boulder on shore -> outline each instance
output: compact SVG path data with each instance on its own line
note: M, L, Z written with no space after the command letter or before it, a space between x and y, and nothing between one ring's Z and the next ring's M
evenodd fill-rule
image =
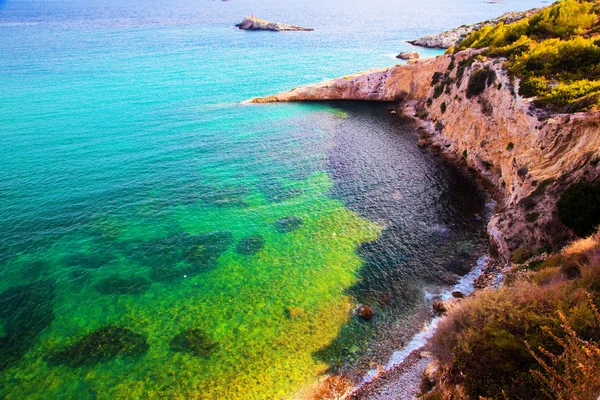
M252 16L253 17L247 17L240 23L235 25L237 28L245 30L255 30L278 31L313 31L313 28L306 28L294 25L285 24L273 22L268 21L256 18Z
M418 59L420 58L420 54L417 52L402 52L396 56L396 58L404 60L413 60Z

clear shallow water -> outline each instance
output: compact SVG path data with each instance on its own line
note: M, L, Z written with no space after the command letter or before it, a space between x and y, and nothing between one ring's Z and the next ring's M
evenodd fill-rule
M222 398L283 398L298 391L327 369L353 375L370 369L370 362L383 363L420 325L408 316L422 315L422 287L446 285L468 270L481 248L483 201L472 184L451 168L416 147L413 127L388 115L384 105L328 104L246 106L239 101L359 70L394 64L393 54L411 47L401 41L494 16L511 9L524 9L540 5L537 1L492 5L475 2L304 2L138 2L0 1L0 255L0 397L91 398L171 397ZM314 27L312 33L246 33L231 27L251 11L260 17ZM368 324L352 318L351 310L359 303L373 304L378 315ZM94 337L85 334L111 326L130 330L100 330Z

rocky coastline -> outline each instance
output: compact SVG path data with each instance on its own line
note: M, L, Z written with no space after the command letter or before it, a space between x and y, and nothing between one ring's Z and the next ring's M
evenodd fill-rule
M553 112L535 107L531 100L519 94L520 81L507 73L505 66L506 59L486 56L483 50L468 49L459 52L382 69L374 69L294 89L287 92L250 100L254 103L344 100L389 102L391 114L414 120L419 134L419 148L427 149L475 174L497 202L487 228L490 244L490 258L475 282L476 290L501 286L507 271L511 271L513 252L519 249L560 248L577 236L560 222L557 204L560 196L573 184L584 179L594 181L600 178L600 111L567 113ZM379 373L375 379L348 393L346 397L355 399L410 398L417 393L416 377L421 375L431 359L425 348L412 353L402 364L390 370ZM495 20L445 33L420 44L429 47L453 47L472 31L486 25L514 22L533 14L536 9L521 13L509 13ZM462 301L459 295L450 300L436 303L437 315L443 315ZM479 82L475 91L471 85L473 81ZM427 376L433 376L436 371L430 370ZM428 369L436 369L433 362Z
M509 24L528 17L538 11L538 9L534 9L522 12L509 12L497 18L487 21L471 25L464 25L455 29L440 33L426 36L415 40L407 41L412 45L429 48L446 49L457 46L459 43L471 33L485 26L493 26L501 23Z
M266 20L256 18L253 16L245 17L243 21L235 26L242 30L259 31L312 31L315 29L292 25L274 22L270 22Z

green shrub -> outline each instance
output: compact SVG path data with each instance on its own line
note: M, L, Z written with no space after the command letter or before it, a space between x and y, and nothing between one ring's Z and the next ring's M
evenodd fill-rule
M506 150L511 151L514 149L514 144L513 142L509 142L506 148Z
M532 223L538 220L540 214L536 212L532 213L530 213L526 215L526 221Z
M600 181L593 184L581 182L572 185L562 194L558 202L559 217L562 223L572 229L578 236L582 237L591 234L600 222Z
M599 0L564 0L548 7L530 17L508 25L501 23L495 26L486 26L474 32L460 43L458 51L469 47L480 48L488 47L483 54L496 57L500 56L508 58L508 69L511 74L523 78L519 92L524 97L542 96L535 104L540 107L550 107L565 112L585 111L599 107L600 99L600 39L596 36L600 29L598 19L600 4ZM550 90L548 81L556 81L559 85ZM460 64L457 77L462 77Z
M466 95L467 98L471 98L480 94L486 89L487 73L483 68L472 73L468 83Z
M468 156L468 151L465 149L462 154L463 158L465 158L465 160Z
M431 86L433 86L440 82L444 76L445 75L441 72L437 71L433 74L432 79Z
M592 11L593 6L593 2L570 0L564 0L552 7L546 8L530 18L528 34L540 37L552 37L567 38L573 35L580 35L589 29L595 24L597 17Z
M435 99L439 98L443 93L444 89L444 84L442 83L440 84L434 88L434 92L433 97Z
M523 79L520 84L519 89L519 94L524 97L531 97L539 95L548 91L548 83L546 77L539 77L531 76Z
M473 72L470 77L469 80L466 93L467 98L471 98L479 95L485 91L486 87L494 83L496 77L496 73L492 70L488 68L484 68Z
M532 355L529 349L544 348L547 354L559 354L564 350L560 342L566 337L558 333L562 326L567 326L585 343L591 340L597 343L600 338L600 327L594 315L594 309L600 300L600 257L596 256L599 249L597 239L594 247L588 251L591 256L585 262L577 264L565 263L556 268L528 272L524 280L513 274L514 284L496 290L482 291L462 301L461 306L450 312L445 320L441 321L432 341L432 351L441 363L442 378L448 388L460 384L465 391L460 398L521 399L547 399L544 383L535 378L545 369L538 361L539 357ZM590 399L597 397L596 386L590 387L594 390ZM568 315L568 319L560 318L559 312ZM585 296L585 292L590 292L592 302ZM571 279L563 279L568 273ZM600 381L595 378L594 385ZM585 400L589 397L577 397Z
M440 107L441 108L441 112L444 113L446 112L447 108L447 106L445 102L443 102Z
M523 263L533 256L533 252L529 248L525 247L520 247L512 252L512 262L517 264L521 264Z

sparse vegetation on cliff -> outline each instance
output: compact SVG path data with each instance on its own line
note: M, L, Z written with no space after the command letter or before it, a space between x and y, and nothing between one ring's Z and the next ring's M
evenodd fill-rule
M532 16L511 24L500 23L494 26L486 26L473 33L460 43L457 50L463 50L469 48L488 48L484 54L491 56L508 57L508 69L511 74L522 79L520 93L524 97L536 97L535 104L557 110L568 112L596 109L600 104L600 26L598 19L600 12L600 0L565 0L544 9Z
M593 184L589 184L582 181L571 186L563 193L558 202L559 217L562 223L571 228L577 235L582 236L590 234L600 222L600 181Z
M440 362L443 385L434 390L452 393L457 398L490 398L535 399L558 398L596 399L600 393L600 379L590 379L600 368L600 354L597 346L600 341L600 325L597 319L597 308L600 304L600 233L573 244L544 262L534 261L515 270L513 279L507 279L507 285L497 290L486 290L462 302L441 324L434 338L434 353ZM565 387L571 392L571 397L564 397Z

